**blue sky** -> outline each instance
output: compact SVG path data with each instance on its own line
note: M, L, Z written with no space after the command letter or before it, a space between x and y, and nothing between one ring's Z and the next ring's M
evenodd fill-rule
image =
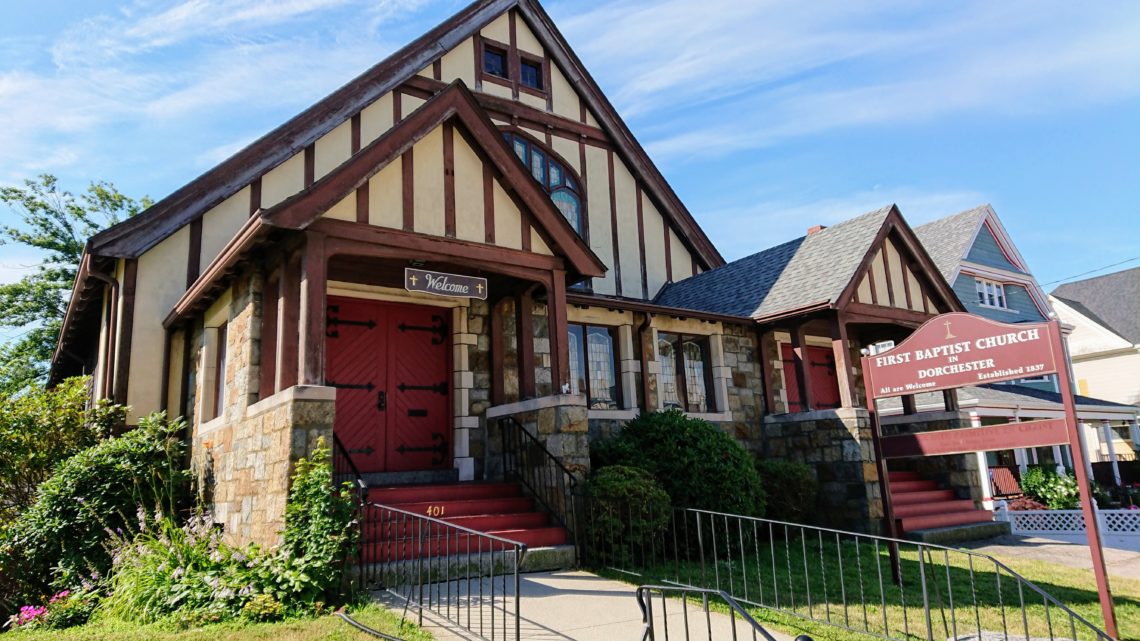
M803 234L812 225L833 223L895 201L914 225L986 202L992 203L1042 284L1140 256L1140 2L833 2L705 0L547 1L545 7L715 244L731 260ZM92 180L108 179L129 195L162 197L314 102L464 6L455 0L40 0L7 5L0 32L0 183L11 184L45 171L56 174L77 192ZM6 247L0 250L0 280L18 277L34 259Z

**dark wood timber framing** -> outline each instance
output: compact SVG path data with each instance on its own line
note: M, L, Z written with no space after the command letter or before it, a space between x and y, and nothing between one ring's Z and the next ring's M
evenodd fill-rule
M644 218L641 186L638 182L635 189L636 201L637 226L638 236L638 248L640 260L640 267L642 298L649 299L648 282L648 274L646 256L644 228Z
M491 340L491 371L500 375L491 375L491 399L493 405L500 405L506 402L506 396L503 381L505 346L503 331L503 317L506 298L502 298L495 301L491 308L490 320Z
M414 162L413 149L410 145L403 152L401 156L402 184L402 224L405 231L414 231L415 211L414 172ZM365 180L372 176L368 175ZM327 206L322 212L327 210Z
M800 411L810 411L814 409L815 401L815 395L807 364L809 360L806 350L806 344L805 325L801 323L795 326L790 333L793 356L793 365L796 372L799 395L801 404Z
M455 171L454 150L454 132L452 123L444 122L442 131L443 147L444 182L444 202L445 236L453 239L456 235Z
M551 359L552 393L559 394L570 381L568 350L568 333L566 279L566 273L561 270L554 270L551 281L548 286L548 298L547 302Z
M135 301L138 261L134 259L124 260L124 272L120 292L121 300L120 307L121 321L117 353L112 356L116 359L115 367L113 401L118 404L127 404L127 394L134 321Z
M516 314L516 329L517 343L516 350L518 358L518 377L520 389L520 399L528 399L536 397L533 333L533 300L529 291L517 297L515 306Z
M325 238L320 232L308 231L302 257L302 276L300 294L300 309L298 383L304 385L324 385L326 310L327 264Z
M203 222L201 218L193 220L189 227L190 240L187 258L186 283L186 289L190 287L200 274L201 264L202 233Z
M494 173L490 166L484 163L482 168L483 184L484 208L484 239L487 244L495 244L495 216L494 193Z
M620 255L620 241L619 237L615 174L613 151L608 151L607 156L607 165L609 188L609 199L611 238L613 253L612 269L615 280L615 292L618 297L623 295L621 262Z
M831 324L832 334L831 333L833 355L835 362L841 407L854 407L857 396L852 373L852 366L850 354L850 344L847 326L843 313L839 311Z

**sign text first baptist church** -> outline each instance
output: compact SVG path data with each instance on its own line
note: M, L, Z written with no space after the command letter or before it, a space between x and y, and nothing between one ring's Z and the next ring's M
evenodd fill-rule
M897 349L872 357L873 373L869 372L875 392L881 397L933 391L1015 377L1039 376L1054 368L1059 356L1054 353L1054 326L1048 323L1034 324L1000 334L980 333L977 324L962 324L962 328L956 330L953 315L947 315L942 322L946 332L938 342L928 341L902 351Z

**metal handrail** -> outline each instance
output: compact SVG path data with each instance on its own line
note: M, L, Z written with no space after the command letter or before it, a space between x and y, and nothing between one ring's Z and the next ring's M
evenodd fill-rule
M576 542L578 533L576 501L579 491L578 478L514 417L506 416L498 419L502 443L501 457L505 479L519 481L534 497L567 531L572 541ZM535 465L519 460L533 450L540 454L541 462ZM540 473L544 478L535 478L534 474L528 474L522 469L533 470L539 467L544 471ZM559 496L551 496L551 492L555 487Z
M363 502L367 494L368 486L359 470L355 465L343 444L335 433L333 435L334 451L333 458L334 480L339 480L340 478L349 477L356 487L360 497L360 501ZM339 469L346 465L348 470Z
M662 616L667 619L666 592L677 593L682 601L681 608L687 608L687 600L693 595L701 595L709 635L712 635L709 604L710 597L719 598L729 607L733 639L738 638L736 626L736 617L740 617L750 628L754 640L758 635L769 641L777 640L758 622L730 595L722 590L676 586L652 585L643 585L638 587L636 594L638 605L642 612L644 627L641 641L655 641L652 592L659 592L661 596ZM690 637L688 625L689 621L686 611L683 621L685 626L685 639ZM797 637L797 641L812 641L811 637ZM666 622L666 638L668 638L668 623Z

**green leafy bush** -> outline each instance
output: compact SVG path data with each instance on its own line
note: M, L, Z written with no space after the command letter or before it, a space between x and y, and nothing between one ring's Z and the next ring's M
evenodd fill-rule
M606 564L628 564L631 545L641 545L656 540L667 528L671 518L670 497L650 473L638 468L619 465L598 468L585 485L584 494L586 500L588 552L597 558L593 560Z
M32 389L16 397L0 396L0 452L5 453L0 458L0 524L9 523L35 502L37 487L47 479L61 462L109 435L111 427L124 419L124 408L103 401L87 407L89 378L78 377L64 381L52 389Z
M1067 475L1059 475L1052 470L1040 467L1031 467L1022 474L1020 484L1023 491L1029 497L1046 505L1048 509L1074 509L1079 506L1080 498L1079 488L1074 477Z
M817 502L819 485L810 466L803 463L772 459L757 460L756 466L767 498L766 514L769 518L796 523L809 523Z
M688 417L677 409L643 414L628 422L618 436L591 446L592 467L600 468L610 465L624 465L643 469L651 473L664 488L676 506L698 508L745 515L762 516L765 510L766 496L751 455L731 437L706 421Z
M53 584L59 588L72 588L91 578L105 575L112 563L107 543L114 537L126 535L138 528L140 506L175 510L189 480L182 463L184 446L177 436L184 426L180 421L167 421L162 413L143 418L138 427L121 436L105 440L65 460L40 487L35 503L0 533L0 574L12 582L19 598L34 602L49 592Z
M344 566L354 543L352 523L353 509L350 491L333 487L329 450L321 443L310 458L297 462L286 510L282 545L274 550L264 550L254 545L239 548L228 545L207 514L200 512L179 527L168 515L130 540L123 539L115 553L115 562L103 610L111 617L142 624L172 617L175 622L218 621L239 618L261 621L320 611L328 601L339 599Z
M65 590L54 595L43 605L28 605L20 608L18 612L9 617L5 626L14 630L61 629L84 624L89 620L98 603L97 594L84 590L75 591Z

